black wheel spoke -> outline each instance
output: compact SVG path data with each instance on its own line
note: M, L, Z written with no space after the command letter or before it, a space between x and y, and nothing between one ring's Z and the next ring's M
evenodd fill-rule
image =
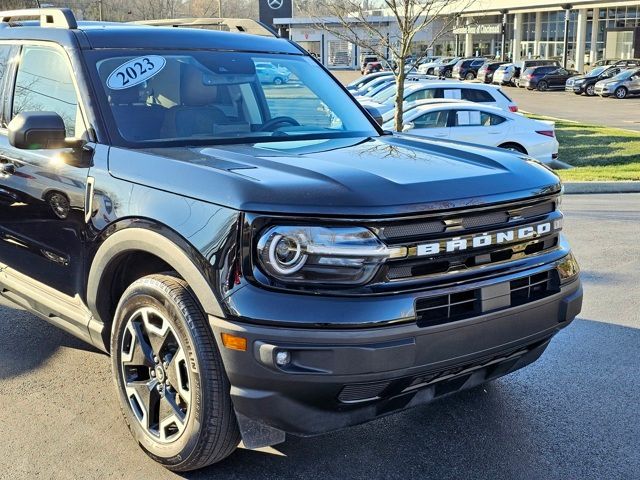
M158 408L160 397L157 387L158 382L154 379L144 381L135 381L127 382L126 389L130 404L139 420L147 429L151 428L157 420Z
M131 322L130 327L132 334L132 338L128 358L123 363L128 366L145 366L150 368L154 366L154 354L151 345L145 337L143 329L143 325L139 322Z

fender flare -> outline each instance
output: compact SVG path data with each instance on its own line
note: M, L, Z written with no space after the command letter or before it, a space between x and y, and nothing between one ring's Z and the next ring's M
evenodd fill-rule
M92 314L89 328L94 344L104 350L108 345L104 345L104 327L111 323L111 319L103 319L100 314L99 295L104 272L108 270L112 262L116 261L123 254L134 251L139 251L155 255L167 263L189 284L205 313L221 317L225 316L212 287L206 279L206 275L197 265L197 251L178 235L169 229L170 235L166 235L155 230L134 226L130 226L117 231L108 237L98 248L91 264L87 284L87 305Z

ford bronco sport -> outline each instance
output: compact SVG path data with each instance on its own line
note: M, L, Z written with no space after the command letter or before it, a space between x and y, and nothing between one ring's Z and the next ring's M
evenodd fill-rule
M241 439L248 448L282 443L286 434L313 435L365 422L499 377L536 361L559 330L568 325L580 310L582 295L578 266L562 233L561 185L557 175L524 155L470 145L387 134L315 59L291 41L274 37L199 29L78 22L68 9L0 12L0 294L111 355L114 379L125 419L135 440L151 458L176 471L194 470L231 455ZM254 65L268 62L292 73L287 85L261 84Z

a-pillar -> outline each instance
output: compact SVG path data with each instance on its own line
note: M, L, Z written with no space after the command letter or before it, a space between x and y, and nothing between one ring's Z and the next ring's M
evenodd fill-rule
M584 62L586 46L587 15L587 9L579 9L578 11L576 35L575 64L575 68L578 72L582 73L584 69Z
M523 26L522 24L523 20L522 13L516 13L514 17L513 32L514 37L512 47L512 62L518 62L521 58L521 52L522 30Z

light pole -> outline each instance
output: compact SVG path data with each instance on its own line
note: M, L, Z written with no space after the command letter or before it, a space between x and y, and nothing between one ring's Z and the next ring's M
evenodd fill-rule
M222 18L222 0L218 0L218 6L219 18Z
M99 14L99 21L103 21L103 0L98 0Z
M561 6L565 11L564 27L563 50L563 68L567 69L568 51L569 27L570 19L570 12L572 8L572 4L565 4Z

